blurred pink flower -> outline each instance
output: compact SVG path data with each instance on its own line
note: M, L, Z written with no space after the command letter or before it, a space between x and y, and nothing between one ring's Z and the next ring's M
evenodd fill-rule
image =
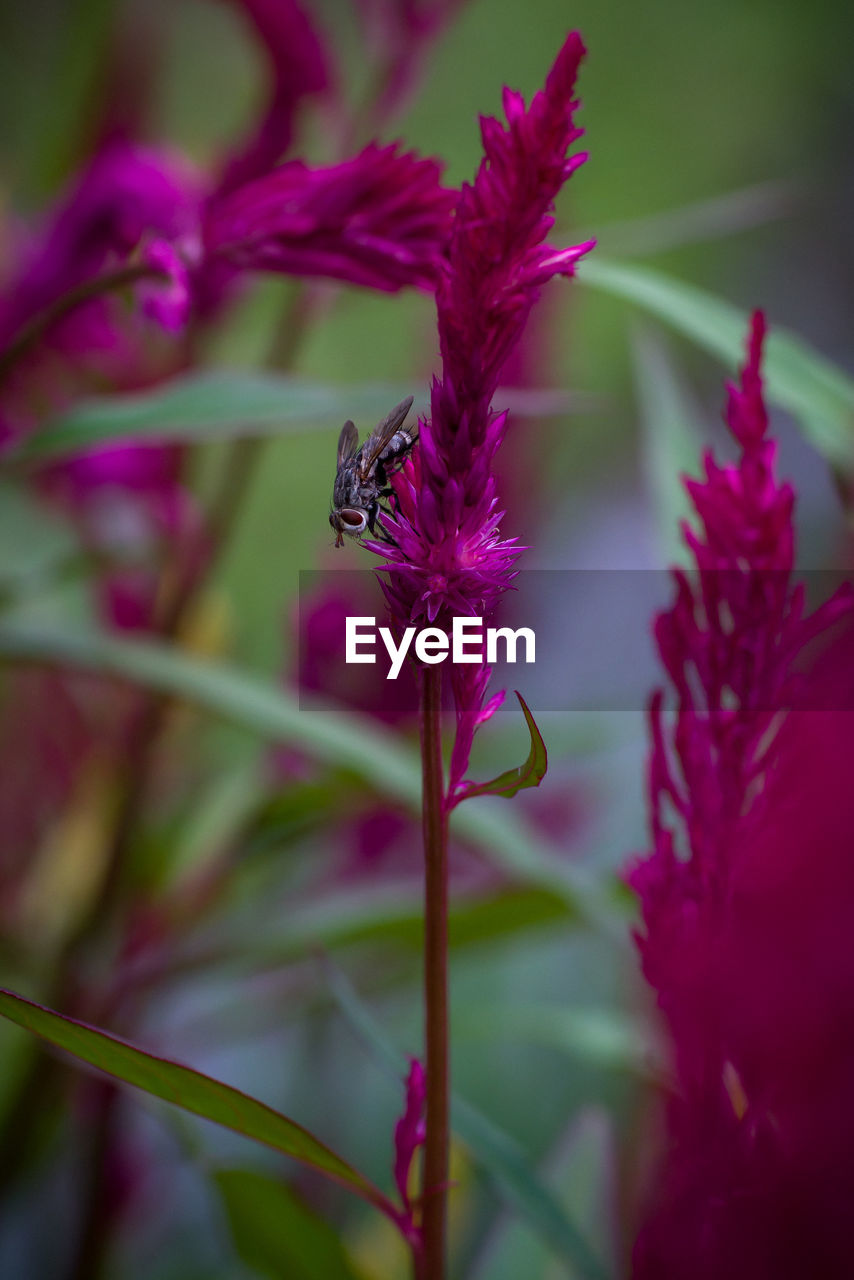
M416 90L423 71L423 64L431 44L435 42L466 0L357 0L357 8L365 28L368 42L378 63L382 87L374 106L374 119L380 121L400 111Z
M392 146L370 145L353 158L331 167L313 169L298 161L290 162L210 203L205 220L205 249L210 259L223 259L237 267L302 276L323 276L389 292L408 286L434 289L456 194L440 185L440 164Z
M154 621L158 581L157 562L177 540L191 533L201 559L207 554L200 513L182 481L184 451L182 446L115 444L88 451L44 469L39 479L40 491L69 516L79 532L82 543L103 565L96 584L104 618L122 630L149 629Z
M684 533L697 565L696 582L685 571L675 570L676 603L655 620L655 640L678 700L675 729L670 740L663 719L663 693L655 694L651 710L653 744L649 777L654 852L632 871L632 883L641 896L646 933L639 942L647 979L658 989L664 1010L671 1016L668 974L657 961L658 948L671 931L689 935L705 916L713 920L726 905L731 869L730 837L748 808L761 802L763 779L773 755L774 718L790 704L797 687L795 660L813 638L850 607L849 594L841 593L811 617L804 617L804 588L792 581L794 561L793 489L775 478L776 443L768 437L760 371L764 319L755 314L741 388L730 387L726 421L742 452L737 465L721 466L707 453L704 480L685 482L702 525L698 533L686 525Z
M380 664L356 665L345 662L345 625L348 616L374 615L383 604L373 577L367 573L336 572L321 576L316 588L301 586L298 614L293 618L289 630L298 632L298 661L292 666L292 679L302 695L316 696L318 703L354 709L402 730L407 724L414 729L417 712L417 691L411 670L404 668L397 680L389 680Z
M781 927L802 895L810 902L818 882L837 876L834 826L826 846L821 840L824 762L803 783L791 766L813 713L788 710L814 695L808 675L794 666L809 642L851 611L851 593L840 592L812 616L804 616L804 588L794 584L793 489L775 478L776 443L768 437L760 371L764 319L756 313L740 387L730 387L726 421L741 450L737 464L721 467L707 454L704 479L687 483L701 527L684 531L698 570L696 581L675 570L676 600L655 622L656 641L678 701L673 729L664 721L662 692L653 697L649 782L654 849L628 875L641 900L643 931L638 937L644 975L655 990L672 1046L677 1087L668 1107L668 1145L635 1250L634 1273L638 1280L733 1275L757 1279L804 1274L805 1257L782 1243L807 1222L821 1166L797 1169L796 1151L809 1155L805 1132L791 1130L779 1105L791 1084L807 1022L796 1028L786 1005L790 984ZM854 907L849 883L845 903L818 902L805 926L812 946L835 948L834 927L822 938L821 919ZM766 1025L772 1007L787 1026L773 1052ZM771 949L753 926L766 914L780 943ZM842 794L833 796L833 770L827 773L831 806L849 805ZM832 961L827 954L806 966L812 977ZM823 1277L852 1273L818 1268ZM779 733L781 716L788 711L788 725Z
M201 184L188 165L172 152L141 147L120 140L109 143L96 156L46 221L45 226L22 244L14 274L5 282L0 305L0 347L12 341L29 323L75 289L126 262L130 253L153 239L168 245L187 242L197 225ZM101 295L82 301L47 328L34 348L24 354L8 373L0 391L0 409L9 439L29 431L41 417L89 389L106 386L137 388L175 369L183 354L177 349L153 351L141 332L137 316L115 295ZM149 306L162 309L173 286L168 282L148 284Z
M96 275L109 264L122 260L148 235L175 241L195 230L201 189L199 178L183 158L172 151L139 146L118 139L106 145L89 164L49 218L47 225L23 246L15 278L6 283L0 307L0 341L6 342L25 322L74 287ZM74 348L74 328L91 303L76 309L62 324L62 333L69 332L69 344ZM84 333L78 347L85 351Z

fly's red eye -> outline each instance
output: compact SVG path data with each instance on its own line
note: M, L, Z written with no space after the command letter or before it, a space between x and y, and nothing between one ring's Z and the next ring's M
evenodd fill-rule
M359 529L363 528L367 522L363 512L355 510L342 510L340 513L340 518L343 524L350 528Z

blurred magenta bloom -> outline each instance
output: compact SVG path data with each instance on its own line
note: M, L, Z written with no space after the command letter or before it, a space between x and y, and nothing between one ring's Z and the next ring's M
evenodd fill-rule
M353 709L402 730L407 726L415 727L418 701L413 672L405 666L397 680L388 680L380 664L356 665L345 662L344 637L347 616L373 615L383 605L371 574L337 572L320 578L317 587L301 589L298 613L292 618L288 631L298 633L298 661L292 664L291 681L299 687L300 695L316 695L318 703Z
M266 52L270 66L272 84L267 107L242 148L238 148L228 163L218 188L220 192L230 191L267 172L287 153L293 140L297 110L305 98L325 91L331 83L329 51L305 10L293 0L233 0L254 28Z
M702 909L691 932L658 940L657 959L668 967L667 987L682 1007L678 1022L665 1010L677 1057L677 1082L667 1101L667 1143L635 1247L633 1275L640 1280L719 1280L801 1280L805 1276L844 1280L854 1274L850 1206L854 1192L854 1100L854 955L850 924L854 915L854 859L850 856L854 817L852 708L854 652L849 636L819 663L812 680L834 710L794 710L777 738L775 763L761 809L741 822L729 846L731 873L726 911L715 921Z
M139 287L143 313L169 333L180 334L186 327L190 316L191 298L190 272L187 261L180 254L174 245L165 240L158 239L150 242L145 248L142 256L143 262L160 273L161 277L141 281Z
M375 119L386 119L404 106L418 87L426 54L458 10L462 7L464 0L357 0L356 6L365 29L368 43L378 63L382 84L374 109Z
M195 231L201 190L199 178L184 159L170 150L144 147L119 140L108 143L93 159L43 227L20 252L18 275L6 283L0 308L0 340L7 341L21 325L71 289L94 276L110 264L123 260L147 235L175 241ZM70 331L69 341L74 347L74 331L82 312L95 303L78 308L62 324L62 332ZM81 333L76 347L85 352L85 334Z
M754 315L741 387L730 387L726 421L741 450L737 464L722 467L706 455L703 480L686 482L699 518L699 530L684 529L698 574L674 571L676 602L656 619L655 636L678 704L673 729L665 722L663 692L653 697L649 783L654 849L628 876L641 901L643 932L638 938L644 974L655 991L670 1036L676 1080L667 1115L668 1145L635 1250L633 1274L641 1280L676 1277L850 1275L852 1252L844 1269L807 1266L807 1224L820 1225L819 1187L830 1187L829 1149L819 1150L822 1101L794 1080L814 1029L815 1013L793 1023L791 947L798 946L798 991L811 981L836 965L838 928L852 917L851 872L838 863L838 812L851 806L826 755L845 739L846 769L852 762L850 726L844 715L821 747L821 714L795 710L780 734L782 713L805 702L812 678L795 666L808 643L850 612L850 593L839 593L817 612L805 617L803 588L794 583L793 489L775 478L776 443L768 437L760 368L764 319ZM824 1011L826 1044L806 1050L819 1081L825 1049L834 1061L832 1024L854 997L854 971L847 959L838 981L849 986L837 1011L820 979L812 997ZM847 895L832 902L815 889L836 879ZM809 769L800 777L806 729L815 741ZM793 1088L797 1094L793 1129L781 1104ZM821 1229L811 1241L813 1264L824 1246ZM794 919L799 901L811 905L801 926ZM801 953L800 927L810 940ZM839 1049L850 1060L854 1042ZM767 934L754 928L764 918Z
M207 542L203 539L201 515L182 481L184 449L179 445L114 444L89 451L47 468L40 477L40 490L68 515L79 532L82 544L105 564L97 583L104 617L119 629L136 630L153 626L158 585L157 561L177 540L192 532L201 560L207 553Z
M437 160L421 159L392 145L383 147L372 143L354 158L326 168L313 168L294 160L210 203L205 222L205 249L210 258L221 258L241 268L305 276L323 276L389 292L408 286L434 289L456 194L440 185L441 168Z

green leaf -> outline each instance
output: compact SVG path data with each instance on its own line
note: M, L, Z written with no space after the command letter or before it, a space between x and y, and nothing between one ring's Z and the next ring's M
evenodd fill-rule
M339 1239L332 1228L314 1212L283 1182L255 1171L234 1169L217 1171L213 1176L224 1202L235 1247L241 1260L254 1271L274 1280L358 1280Z
M81 556L79 543L65 522L45 503L39 501L20 486L4 481L0 483L0 594L13 596L26 590L28 585L42 585Z
M257 371L217 370L184 375L148 391L87 399L78 402L34 431L16 452L6 457L24 462L42 462L115 440L154 443L165 441L199 442L244 437L261 437L335 426L348 418L370 423L380 418L412 389L401 385L379 384L340 385L320 384L294 376ZM522 416L537 417L575 410L589 403L589 398L556 390L509 391L502 401ZM427 405L416 402L415 412Z
M240 437L272 435L338 425L348 417L371 421L386 412L401 388L384 385L335 386L310 382L296 377L259 372L231 370L187 374L149 391L81 400L31 434L13 458L24 461L41 461L73 453L114 439L153 443L167 440L193 442Z
M68 629L57 631L18 622L0 623L0 658L60 664L125 678L200 706L268 739L293 745L328 765L346 769L387 797L400 801L415 814L421 813L421 773L419 757L397 738L365 717L351 713L313 710L308 699L233 668L190 657L162 643L117 639L100 632ZM619 945L628 945L621 904L606 894L588 869L568 863L517 814L507 811L497 814L493 805L476 800L453 814L453 829L459 838L470 842L505 873L561 895L577 915Z
M386 1213L393 1208L378 1188L302 1126L276 1110L232 1087L181 1064L153 1055L102 1031L38 1005L10 991L0 990L0 1015L97 1068L152 1095L288 1155L342 1185Z
M464 791L456 798L455 803L481 795L496 795L510 798L514 796L522 789L539 786L547 770L547 753L545 744L528 706L519 692L515 691L523 711L530 735L531 745L528 757L522 765L504 772L488 782L480 784L463 783Z
M854 380L796 336L772 325L767 345L765 371L768 399L793 413L815 448L837 467L849 472L854 464ZM747 314L720 298L647 267L611 262L599 258L582 263L577 276L582 282L631 302L651 313L726 363L731 374L743 363L748 323Z
M551 1191L541 1182L528 1163L524 1153L514 1140L467 1101L453 1095L451 1101L451 1117L454 1130L469 1148L475 1161L490 1177L505 1200L549 1245L553 1252L573 1265L584 1280L607 1280L608 1273ZM331 990L345 1017L375 1058L396 1078L405 1075L408 1060L397 1049L341 972L328 963L326 969Z

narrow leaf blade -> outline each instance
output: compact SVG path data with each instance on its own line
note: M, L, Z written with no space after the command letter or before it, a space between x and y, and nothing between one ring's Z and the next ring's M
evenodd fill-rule
M13 456L22 462L42 462L117 440L151 444L165 441L191 443L235 438L272 436L338 426L348 417L369 423L382 417L391 405L403 399L411 388L398 384L337 385L317 383L295 376L259 371L232 369L189 373L146 391L95 397L78 401L30 434ZM596 406L595 399L558 390L509 391L501 400L522 416L536 417Z
M14 456L21 461L40 461L73 453L115 440L154 443L163 441L192 442L270 435L338 425L346 416L369 419L382 416L401 388L382 385L337 386L315 383L292 376L253 371L219 370L184 375L152 390L87 399L78 402L31 434Z
M7 990L0 990L0 1015L115 1078L260 1143L273 1148L310 1167L387 1212L389 1203L378 1188L305 1128L278 1111L236 1089L184 1065L146 1052L105 1032L41 1006Z
M766 348L765 375L769 399L793 414L816 449L834 465L849 473L854 465L854 380L798 337L772 325ZM742 362L745 337L748 327L748 314L714 295L649 268L626 263L609 262L600 258L584 263L577 277L587 284L631 302L654 315L726 363L731 372Z
M496 795L508 798L515 796L520 790L539 785L546 773L548 761L545 744L531 712L521 694L516 691L530 734L531 744L528 757L522 765L504 772L488 782L477 784L463 784L465 789L458 797L457 802L477 796L486 795Z

